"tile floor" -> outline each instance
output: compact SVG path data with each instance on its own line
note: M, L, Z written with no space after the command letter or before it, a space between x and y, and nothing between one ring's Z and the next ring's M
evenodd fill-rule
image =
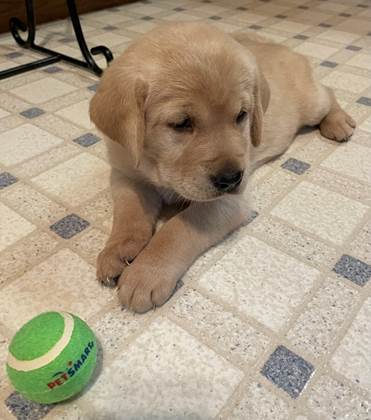
M26 402L9 384L2 368L0 372L0 418L89 420L164 419L293 419L297 420L334 419L371 419L371 141L371 0L148 0L81 16L89 45L104 43L117 55L125 49L129 41L162 21L203 20L226 31L253 30L309 56L318 78L335 89L340 102L358 122L358 128L350 144L336 144L324 139L315 131L302 133L285 155L255 173L253 194L257 213L253 221L196 261L183 280L183 285L167 305L146 315L134 315L119 308L113 290L102 290L95 281L95 257L109 235L112 213L108 184L109 169L103 142L89 120L86 107L99 82L95 76L60 63L0 82L0 365L4 365L7 344L18 327L31 316L43 310L62 309L81 315L94 328L101 343L100 363L95 380L81 397L57 406L43 406ZM60 21L41 26L38 35L40 42L79 56L69 22ZM30 61L36 55L16 47L8 34L0 35L0 69Z

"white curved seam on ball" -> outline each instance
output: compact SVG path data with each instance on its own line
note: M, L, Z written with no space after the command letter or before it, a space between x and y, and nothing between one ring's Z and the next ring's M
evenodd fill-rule
M19 371L29 371L41 368L41 367L45 366L54 360L64 349L70 341L72 334L74 326L74 319L69 313L63 312L58 313L63 316L64 322L64 329L63 333L61 337L55 345L46 353L44 355L32 360L20 360L16 358L9 352L7 362L8 365L12 368Z

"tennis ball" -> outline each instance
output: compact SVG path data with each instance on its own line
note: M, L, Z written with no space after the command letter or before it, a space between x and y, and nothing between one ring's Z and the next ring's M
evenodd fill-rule
M58 402L70 398L82 390L89 380L96 365L97 345L94 334L87 324L78 317L65 312L45 312L28 321L15 335L10 343L7 364L7 372L11 382L17 391L30 400L40 403L48 404Z

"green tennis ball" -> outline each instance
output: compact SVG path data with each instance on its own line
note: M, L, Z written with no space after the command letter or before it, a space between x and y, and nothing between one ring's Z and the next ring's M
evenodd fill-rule
M33 401L46 404L55 403L69 398L80 392L88 382L96 365L97 351L97 344L94 334L87 324L78 317L65 312L45 312L28 321L15 335L10 343L7 364L7 373L15 389L26 398Z

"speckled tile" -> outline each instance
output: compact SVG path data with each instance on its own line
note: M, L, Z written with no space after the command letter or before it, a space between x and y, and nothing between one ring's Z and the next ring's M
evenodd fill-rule
M228 359L241 366L254 362L266 348L269 341L266 336L257 331L250 325L219 305L206 298L194 290L187 290L177 301L172 309L174 313L183 323L189 325L191 329L196 330L199 336L207 342L211 342L214 348L219 349Z
M75 87L63 82L59 81L54 78L50 77L46 77L41 80L30 83L11 90L10 92L15 95L31 103L35 104L39 104L50 100L68 93L76 89Z
M93 128L89 115L88 111L89 105L88 99L83 101L79 102L68 107L62 109L56 113L56 114L65 118L80 126L85 127L83 128L89 129Z
M112 193L110 189L105 191L94 197L94 199L90 201L85 203L79 210L79 214L85 217L89 220L99 223L110 218L113 213L113 208Z
M281 345L276 348L264 365L261 371L262 375L289 394L293 398L297 398L301 393L312 375L314 371L314 366L292 351Z
M108 187L110 168L107 163L97 158L86 153L82 153L77 156L46 171L36 177L32 178L32 182L40 188L48 193L53 194L61 200L66 205L78 205L91 198L98 193ZM70 174L67 179L66 174Z
M56 136L60 136L64 139L72 139L77 137L85 131L83 128L78 127L70 122L66 121L59 117L52 114L44 114L31 122L41 128L43 128Z
M339 419L365 420L371 418L371 404L370 400L366 399L362 396L358 395L345 383L337 380L329 376L324 375L317 380L312 389L307 403L309 408L314 412L316 416L322 416L319 418L328 419L332 418Z
M69 311L86 320L97 312L113 298L112 293L109 289L101 287L95 279L95 269L76 254L68 249L62 249L34 267L9 285L1 289L2 298L0 304L0 322L5 322L9 329L14 332L29 319L41 312L51 310L58 310Z
M223 420L244 420L248 419L253 420L253 419L266 420L288 420L290 410L286 401L276 395L259 382L253 381L244 387L241 392L242 396L231 413L222 417Z
M24 239L16 243L12 247L7 249L2 252L0 260L0 286L9 280L23 274L41 259L46 258L49 254L53 252L58 244L51 236L38 230L29 235Z
M262 217L249 227L249 231L258 236L267 240L279 248L287 249L293 255L304 258L310 262L316 265L329 267L335 259L336 254L336 250L328 246L322 242L314 239L307 235L283 223L276 219L269 217Z
M34 222L46 224L56 220L66 213L67 209L51 200L31 187L21 183L19 183L7 192L6 190L2 196L3 200L14 208L31 221Z
M327 76L322 79L322 83L326 85L335 89L339 88L348 91L356 93L360 93L366 89L371 85L371 81L368 78L352 74L342 72L335 70Z
M1 366L4 366L6 362L8 351L8 341L0 332L0 362ZM2 377L5 376L5 372L3 368L0 372L0 381Z
M83 232L79 235L73 238L71 245L73 249L87 261L92 264L95 265L98 254L103 248L108 238L107 234L95 228L90 228L87 232Z
M330 29L322 33L317 36L318 38L336 42L347 44L351 43L360 38L358 34L350 33L347 32L334 30Z
M371 326L370 322L371 312L371 298L368 298L364 303L358 314L354 320L333 356L330 363L333 368L351 381L369 392L371 391L371 371L367 368L371 363L371 353L369 350L371 346Z
M51 230L62 238L65 239L69 239L73 237L84 230L89 226L89 222L75 214L70 214L59 220L49 227Z
M352 232L356 226L361 220L367 211L368 207L358 202L349 199L337 193L329 191L313 184L303 181L292 191L272 210L272 214L296 226L338 245L342 244Z
M211 269L201 276L199 283L201 287L205 288L208 292L225 301L245 314L254 318L268 327L276 331L280 329L290 318L293 310L303 299L312 286L319 274L317 270L308 266L254 238L247 236L240 241L215 264ZM271 261L268 266L265 261Z
M33 125L27 123L21 126L0 134L0 163L7 165L13 165L19 163L36 155L46 151L62 143L63 140ZM17 153L13 153L15 148L17 149Z
M319 45L310 41L305 41L294 49L296 52L313 57L318 58L323 60L328 58L337 52L337 48L321 45Z
M182 329L166 319L161 319L156 321L141 335L130 346L125 353L119 356L111 365L106 368L92 388L82 399L88 408L87 415L94 415L99 417L100 413L110 413L110 419L115 420L121 419L123 415L127 418L164 418L168 417L179 418L213 418L223 406L242 378L242 373ZM145 348L146 352L141 351Z
M340 173L367 183L371 184L371 153L370 149L352 142L350 142L337 149L327 158L323 161L321 165Z
M358 300L358 293L352 289L345 286L342 281L326 278L323 284L317 291L289 331L287 337L295 349L302 350L313 355L314 357L318 357L329 351L338 332L344 323L354 306Z
M0 218L1 222L0 227L0 251L2 251L22 238L30 233L35 230L35 226L8 207L0 202Z
M298 175L302 175L304 173L310 168L310 164L307 163L296 159L294 158L290 158L284 162L281 166L282 168L290 171Z
M368 264L351 256L347 255L342 255L340 259L336 263L333 269L333 271L341 277L343 277L351 281L360 286L364 286L368 282L371 277L371 265Z
M351 244L350 247L351 254L355 257L368 264L371 265L371 221L367 222L362 229L354 239Z
M3 172L1 173L0 174L0 190L1 190L17 182L18 180L17 178L10 173L8 172Z
M29 401L25 399L18 393L14 392L6 399L5 403L11 413L19 420L40 420L45 417L48 412L53 409L53 405L44 405Z

